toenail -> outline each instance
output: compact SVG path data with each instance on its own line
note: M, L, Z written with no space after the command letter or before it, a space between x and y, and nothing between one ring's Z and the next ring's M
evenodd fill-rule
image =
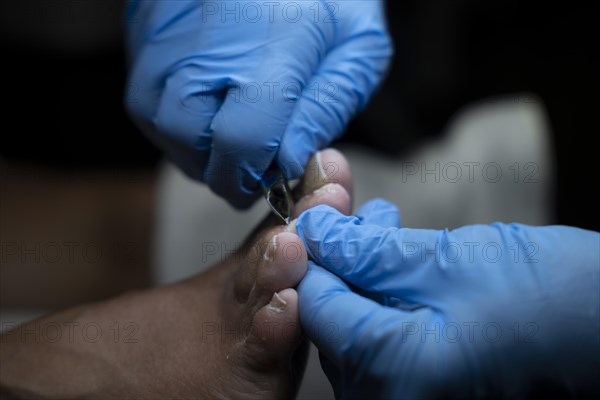
M287 306L287 303L276 291L273 295L271 300L268 306L271 310L279 313L284 312Z
M277 245L277 235L274 235L271 239L267 244L265 251L263 255L263 259L268 262L272 262L274 259L275 252Z
M322 158L322 154L319 150L315 155L315 157L320 176L323 181L327 181L327 176L323 167Z
M328 193L336 193L337 191L337 184L333 183L329 183L314 191L313 194L318 195L320 195Z

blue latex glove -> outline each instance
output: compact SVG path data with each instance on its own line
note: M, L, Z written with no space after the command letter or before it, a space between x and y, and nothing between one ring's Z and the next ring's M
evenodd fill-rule
M322 364L339 398L345 398L502 397L587 395L600 392L597 379L600 374L600 259L600 234L565 226L533 227L516 224L500 224L468 226L449 231L398 228L396 210L388 203L378 200L361 209L358 217L346 216L327 206L318 206L303 213L296 222L296 228L314 262L298 288L301 323L310 338L321 351Z
M368 0L325 2L317 1L247 2L243 1L130 1L128 8L128 49L131 65L127 106L139 126L190 177L207 183L213 191L238 208L248 207L258 196L258 181L274 160L288 179L299 178L311 155L340 135L353 115L365 106L385 71L392 53L391 42L386 30L382 0Z

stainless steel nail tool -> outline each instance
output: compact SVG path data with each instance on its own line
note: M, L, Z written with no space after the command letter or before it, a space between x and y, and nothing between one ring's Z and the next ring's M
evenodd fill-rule
M287 224L290 224L293 207L293 201L290 189L288 183L279 167L274 164L262 175L261 184L266 201L271 208L274 214Z

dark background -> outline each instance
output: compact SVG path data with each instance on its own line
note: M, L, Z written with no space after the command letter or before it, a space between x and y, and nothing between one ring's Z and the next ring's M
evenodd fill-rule
M353 122L344 140L370 146L392 156L407 152L439 134L454 113L468 103L490 96L531 91L540 96L548 112L551 123L558 174L555 199L547 199L556 205L556 223L600 230L597 212L597 160L599 64L598 14L593 6L564 3L513 1L411 1L388 1L389 26L395 42L396 54L389 76L367 110ZM123 103L126 68L122 40L122 1L28 1L1 3L3 123L0 148L2 157L10 162L67 170L128 169L153 169L161 156L133 126L126 116Z

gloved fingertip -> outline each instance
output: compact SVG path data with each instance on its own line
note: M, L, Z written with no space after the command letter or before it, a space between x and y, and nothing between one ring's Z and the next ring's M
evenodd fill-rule
M392 203L384 199L378 198L368 201L360 207L356 214L357 217L361 220L361 224L371 224L378 225L382 227L394 227L398 228L401 227L401 215L399 209Z
M359 225L360 221L358 218L351 216L346 216L334 208L328 205L318 205L304 212L297 218L296 225L296 231L298 235L304 243L308 253L316 262L329 268L329 262L338 258L341 247L341 243L345 240L345 229L350 225Z
M325 221L327 225L336 224L337 220L345 217L344 215L334 208L325 204L320 204L307 210L300 214L296 221L296 229L301 238L303 233L312 232L325 226Z

